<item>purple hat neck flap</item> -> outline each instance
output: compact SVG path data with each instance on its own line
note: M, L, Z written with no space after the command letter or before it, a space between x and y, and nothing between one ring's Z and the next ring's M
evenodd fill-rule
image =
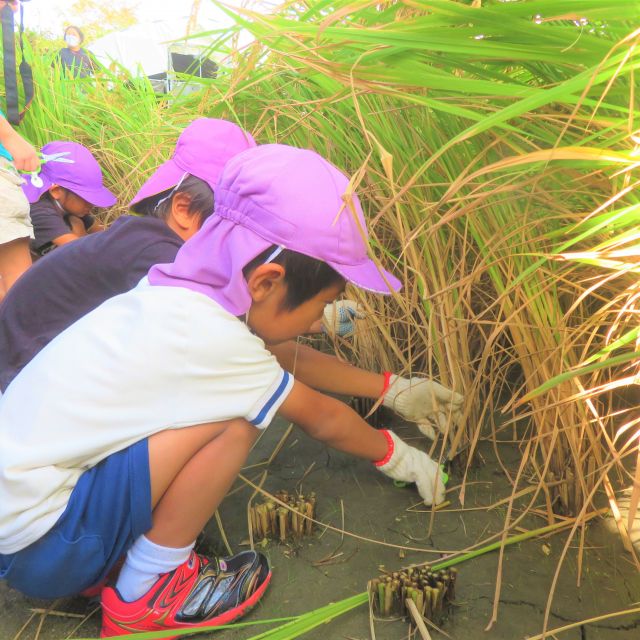
M376 266L368 256L366 224L357 196L347 197L349 182L347 177L315 152L278 144L257 146L238 155L228 162L215 190L215 210L195 235L187 241L179 251L173 264L155 265L148 274L151 285L182 286L207 295L236 316L246 314L252 302L242 271L248 262L274 244L326 262L348 280L357 286L376 293L388 294L402 285L394 276Z
M100 166L89 150L81 144L68 141L54 141L42 147L44 159L39 172L34 176L25 177L26 182L22 187L25 194L30 203L37 202L44 193L54 186L63 187L97 207L108 207L114 205L118 199L103 184Z
M179 137L171 159L160 165L143 185L131 201L129 207L133 206L146 198L153 196L175 187L183 180L187 173L206 181L213 190L227 161L237 154L256 145L252 136L236 124L222 119L198 118L189 124L182 132Z

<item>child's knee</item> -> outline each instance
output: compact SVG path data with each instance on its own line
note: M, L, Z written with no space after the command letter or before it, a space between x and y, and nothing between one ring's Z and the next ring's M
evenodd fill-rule
M230 420L224 434L231 438L239 444L250 448L255 442L260 431L250 423L243 419Z

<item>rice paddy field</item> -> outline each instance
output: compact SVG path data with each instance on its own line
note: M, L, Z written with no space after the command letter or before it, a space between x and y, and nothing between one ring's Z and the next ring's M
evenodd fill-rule
M495 638L630 639L640 637L640 520L639 305L640 243L640 118L637 77L640 67L640 3L635 0L400 0L389 2L318 0L285 3L271 15L229 8L237 28L206 34L221 71L215 80L201 81L197 91L158 97L146 80L133 79L116 70L81 80L65 79L38 51L32 56L38 94L20 131L38 146L54 139L75 140L91 147L120 203L104 219L114 221L154 167L168 157L182 127L198 116L229 118L252 132L259 143L280 142L315 149L351 175L369 221L372 255L403 279L403 291L387 300L349 291L369 312L354 338L319 345L365 368L431 376L465 396L465 419L432 444L410 424L396 424L403 436L439 457L448 446L456 455L443 509L421 509L413 489L393 487L368 466L325 449L288 424L275 423L257 445L244 472L199 544L219 552L252 544L264 547L274 565L274 580L263 603L246 620L260 625L212 632L202 637L245 638ZM78 599L48 603L28 601L0 584L0 639L95 638L99 630L96 606ZM454 602L427 631L404 610L391 616L374 580L415 564L458 569ZM283 489L295 496L316 493L315 525L284 542L261 540L251 510ZM238 48L240 30L250 31L254 43Z

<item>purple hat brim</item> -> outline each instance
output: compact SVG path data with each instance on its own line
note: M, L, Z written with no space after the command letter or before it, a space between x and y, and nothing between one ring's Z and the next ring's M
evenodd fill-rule
M74 185L70 185L59 183L61 187L64 187L76 195L82 198L94 206L102 208L113 206L118 201L115 195L105 187L101 187L96 189L81 189Z
M38 201L42 195L44 193L52 186L52 182L44 175L39 175L43 182L41 187L34 186L31 182L31 175L23 175L25 183L21 185L24 193L28 201L32 204Z
M128 208L149 197L157 195L176 186L180 181L186 172L178 166L172 158L159 165L154 172L144 183L132 200L128 203Z
M394 291L399 291L402 287L402 283L395 276L383 269L378 267L371 259L357 265L347 265L326 261L329 265L349 282L362 289L378 294L389 295Z
M105 187L101 187L94 189L83 189L75 185L62 180L58 182L54 182L44 175L40 174L43 183L41 187L36 187L30 182L30 177L25 177L26 183L21 186L29 202L33 204L39 200L42 195L52 187L57 185L66 189L85 200L94 206L103 208L113 206L117 201L116 196Z

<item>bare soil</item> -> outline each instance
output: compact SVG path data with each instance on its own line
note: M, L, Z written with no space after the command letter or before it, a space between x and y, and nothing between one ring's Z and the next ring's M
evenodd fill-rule
M502 530L507 508L484 509L511 492L489 443L482 444L478 456L480 463L468 476L463 512L455 489L448 494L451 504L434 516L417 504L419 497L413 487L398 488L369 464L335 452L294 430L271 465L248 468L245 475L257 482L265 470L264 489L274 492L280 489L317 493L318 519L355 535L344 535L322 528L297 546L270 543L263 548L273 567L273 581L262 602L246 619L257 620L295 615L365 591L367 580L380 574L381 567L390 570L440 558L442 553L466 548ZM507 640L524 639L542 631L550 590L567 536L566 532L542 539L535 539L511 546L504 553L497 622L487 631L495 596L499 555L495 551L460 565L456 604L443 628L450 637L459 640L481 638ZM548 629L606 613L625 609L640 601L640 577L623 548L611 517L595 520L586 533L581 584L577 587L577 540L573 540L563 563L550 605ZM95 637L99 635L99 613L96 605L79 598L49 603L27 599L0 582L0 640L54 640ZM558 635L562 640L630 640L640 638L640 616L629 615L582 626ZM225 499L220 511L226 534L234 553L248 541L246 506L253 490L239 481L237 490ZM368 607L363 606L303 636L310 640L365 640L371 637ZM287 426L278 421L269 428L251 456L250 465L268 459ZM375 633L377 640L397 640L408 637L409 625L403 620L375 620ZM217 524L212 520L200 544L206 550L224 552ZM500 445L500 457L515 474L520 454L514 445ZM215 638L241 640L270 627L261 627L216 633ZM408 424L399 426L400 435L421 445L419 434ZM548 524L542 517L526 516L521 525L531 530ZM366 539L421 549L413 552L371 542ZM52 607L54 614L32 613L44 607ZM453 475L448 486L460 485L460 477ZM433 639L446 637L432 630Z

